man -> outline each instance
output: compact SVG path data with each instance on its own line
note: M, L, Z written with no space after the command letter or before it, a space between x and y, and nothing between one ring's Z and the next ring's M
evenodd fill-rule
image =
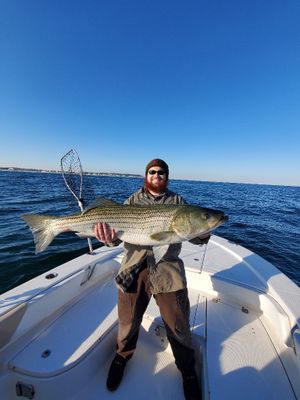
M174 356L176 365L182 374L184 394L187 400L201 399L201 393L195 371L194 351L192 347L189 320L190 308L187 290L185 272L183 263L179 256L182 244L172 244L161 260L155 266L151 249L124 243L125 252L121 267L116 279L119 288L118 297L119 325L116 355L110 367L107 380L107 388L111 391L116 390L121 382L127 361L132 357L135 349L143 316L152 295L153 295L159 307L161 315L165 325L167 334ZM144 187L129 197L124 204L186 204L181 196L168 190L169 168L165 161L156 158L146 165ZM98 223L95 227L95 232L97 239L109 246L118 245L121 241L117 238L116 234L106 223ZM192 243L199 244L208 243L209 237L192 239Z

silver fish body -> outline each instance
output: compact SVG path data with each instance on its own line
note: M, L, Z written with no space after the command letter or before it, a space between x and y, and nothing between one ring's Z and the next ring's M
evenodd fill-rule
M161 246L174 243L178 243L199 236L206 234L225 222L227 218L222 211L214 210L188 205L121 205L112 201L101 198L94 203L80 214L61 217L28 214L21 216L29 226L32 231L36 247L36 253L42 252L51 243L55 236L67 231L72 231L83 237L90 237L94 236L94 227L97 222L106 222L111 228L115 230L118 238L125 242L142 246Z

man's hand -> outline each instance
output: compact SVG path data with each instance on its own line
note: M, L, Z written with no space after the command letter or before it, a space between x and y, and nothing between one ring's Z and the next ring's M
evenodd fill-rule
M201 237L201 239L203 244L207 244L211 236L211 234L206 235L208 236Z
M110 228L110 226L106 223L104 223L100 222L96 224L94 228L94 232L97 239L105 244L108 244L114 242L117 238L117 236L115 230Z
M190 240L189 242L196 245L200 245L200 246L208 243L209 240L211 236L211 234L206 234L208 235L200 236Z

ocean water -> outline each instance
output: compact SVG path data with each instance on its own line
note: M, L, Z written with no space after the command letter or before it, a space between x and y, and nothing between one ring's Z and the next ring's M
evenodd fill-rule
M229 217L229 221L214 232L255 252L272 263L300 286L300 187L206 182L196 181L170 180L170 188L183 196L189 203L223 210ZM87 242L71 233L64 233L57 237L43 253L35 255L32 235L29 229L20 217L23 213L43 213L51 215L63 215L79 211L77 203L65 186L61 175L44 173L10 172L2 171L0 175L0 294L87 251ZM143 180L138 178L99 176L84 176L84 199L89 202L96 196L103 196L122 202L143 184ZM99 247L100 243L93 239L94 248Z

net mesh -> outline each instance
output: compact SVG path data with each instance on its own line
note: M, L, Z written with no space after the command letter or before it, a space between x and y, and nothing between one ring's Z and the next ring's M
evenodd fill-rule
M77 200L81 211L83 211L83 205L84 207L82 195L83 187L83 174L82 167L78 153L73 149L72 149L61 158L61 168L63 177L66 185ZM93 250L91 239L87 238L89 249L90 254L92 254Z
M83 175L81 163L78 155L74 148L61 158L61 168L65 182L68 187L74 196L78 199L82 199L82 175Z

